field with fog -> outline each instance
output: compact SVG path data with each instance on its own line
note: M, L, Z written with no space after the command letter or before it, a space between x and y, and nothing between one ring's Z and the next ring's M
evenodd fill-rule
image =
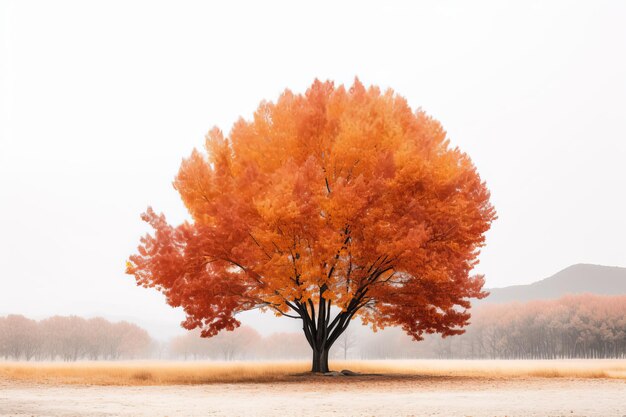
M520 378L531 377L554 378L606 378L626 380L626 360L465 360L374 360L370 361L331 361L331 369L339 371L347 369L360 374L352 377L313 376L308 373L311 364L304 361L260 362L158 361L144 361L110 362L102 361L65 363L57 362L30 363L20 362L6 362L0 364L0 377L6 381L15 381L56 384L114 385L128 386L141 385L178 385L223 383L295 382L313 379L322 381L332 378L366 380L397 379L437 377L482 378Z

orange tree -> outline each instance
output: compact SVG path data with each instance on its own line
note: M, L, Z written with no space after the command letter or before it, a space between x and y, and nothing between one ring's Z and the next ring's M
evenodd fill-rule
M181 306L186 314L185 329L201 328L204 338L239 326L236 313L259 308L302 321L304 334L313 351L312 372L328 372L328 350L356 316L374 328L400 326L418 341L423 333L460 334L469 320L470 297L483 298L484 277L471 275L486 233L495 217L488 191L468 156L456 148L451 148L441 125L421 111L412 111L405 99L389 90L383 93L376 87L365 88L357 79L350 89L316 80L303 96L286 90L275 103L262 101L252 120L238 120L227 137L216 127L206 137L206 154L195 150L182 163L174 183L192 219L176 227L167 223L165 217L149 208L142 218L155 230L141 239L137 254L130 256L126 269L143 287L153 287L164 293L170 306Z

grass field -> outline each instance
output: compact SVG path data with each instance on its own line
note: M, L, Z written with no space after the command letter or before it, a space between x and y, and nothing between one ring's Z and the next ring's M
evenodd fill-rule
M7 381L19 381L49 384L77 384L131 386L152 385L182 385L247 382L251 383L299 381L308 376L309 364L305 362L215 362L128 361L124 362L82 362L70 363L48 362L0 362L0 379ZM331 361L331 369L347 369L366 374L378 374L385 378L431 377L515 378L519 377L568 378L597 378L626 379L626 360L526 360L522 361L502 360L383 360L379 361ZM365 377L352 377L360 380ZM370 376L366 378L376 378L379 376Z

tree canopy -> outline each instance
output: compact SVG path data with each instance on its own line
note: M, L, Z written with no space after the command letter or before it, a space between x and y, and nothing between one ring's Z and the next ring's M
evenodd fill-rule
M303 320L303 331L314 352L313 371L328 370L324 355L355 316L376 328L398 325L417 340L425 333L459 334L469 320L470 297L485 297L483 276L471 276L487 230L495 217L488 191L467 154L451 146L442 125L421 110L413 111L404 99L390 90L383 92L375 86L365 88L357 79L350 88L316 80L304 95L286 90L275 103L262 101L251 120L238 119L227 136L216 127L206 135L205 152L195 150L182 163L174 183L192 219L177 226L169 225L164 216L149 208L142 218L154 228L154 232L142 238L137 254L131 256L126 269L142 286L162 290L171 306L182 306L187 317L183 324L187 329L201 328L203 337L240 326L235 314L255 308L269 309L280 315Z

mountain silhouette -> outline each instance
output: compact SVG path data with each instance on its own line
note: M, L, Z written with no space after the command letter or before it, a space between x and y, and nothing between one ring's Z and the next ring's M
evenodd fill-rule
M619 295L626 294L626 268L587 264L575 264L564 269L549 277L531 284L489 289L490 294L487 298L480 300L478 304L489 303L501 303L515 301L521 302L535 300L559 298L567 294L591 293L601 295Z

